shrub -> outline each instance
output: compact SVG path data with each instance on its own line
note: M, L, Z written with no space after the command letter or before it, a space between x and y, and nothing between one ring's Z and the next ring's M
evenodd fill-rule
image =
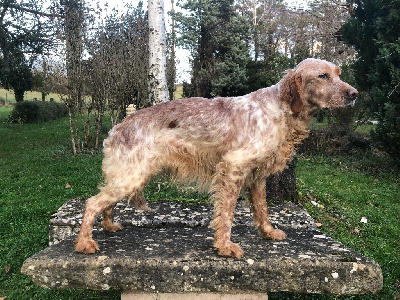
M384 111L378 116L379 122L376 128L376 130L371 132L371 135L373 139L377 144L380 149L384 151L392 157L397 165L398 168L400 168L400 105L393 103L385 103Z
M45 122L58 119L67 116L68 110L64 103L59 103L54 102L34 101L24 101L16 103L16 104L12 112L9 117L9 122L28 123L32 123Z
M341 154L365 153L365 152L370 150L373 146L370 139L363 135L352 131L349 131L344 127L329 126L324 128L315 128L311 129L309 137L300 144L297 150L298 153L311 155L316 154L334 155Z

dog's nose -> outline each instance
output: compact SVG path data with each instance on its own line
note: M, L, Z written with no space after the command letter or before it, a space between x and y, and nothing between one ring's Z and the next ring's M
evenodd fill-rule
M358 95L358 91L354 88L351 88L347 90L346 93L347 99L352 101L355 100Z
M355 88L351 87L347 90L346 89L345 104L347 106L354 106L356 97L357 97L358 93L358 92Z

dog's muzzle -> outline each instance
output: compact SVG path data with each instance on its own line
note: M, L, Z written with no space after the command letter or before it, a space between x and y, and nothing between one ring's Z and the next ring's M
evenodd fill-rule
M345 105L348 106L354 106L355 102L356 99L358 95L358 91L354 88L351 88L346 91L345 101Z

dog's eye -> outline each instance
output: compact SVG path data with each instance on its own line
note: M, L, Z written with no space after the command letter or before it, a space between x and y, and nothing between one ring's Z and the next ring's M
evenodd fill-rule
M325 73L318 76L318 77L326 80L330 78L330 75L327 73Z

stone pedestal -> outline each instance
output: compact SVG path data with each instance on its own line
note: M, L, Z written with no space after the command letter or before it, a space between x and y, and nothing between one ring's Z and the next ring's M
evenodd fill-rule
M168 202L153 205L159 208L153 213L135 210L123 204L117 205L115 216L125 227L122 231L111 233L100 230L97 219L93 238L99 243L100 251L95 254L87 255L74 252L75 233L78 229L82 218L84 200L69 200L52 218L50 228L51 246L43 250L26 260L22 267L22 272L31 277L35 284L52 289L74 288L100 290L116 289L122 291L122 299L177 299L190 297L194 299L266 299L268 292L284 291L302 293L347 294L373 293L381 289L383 280L379 265L317 230L315 224L305 210L296 205L288 203L271 209L272 222L287 233L287 239L280 241L262 239L252 224L251 212L241 202L238 207L232 233L232 241L240 244L246 254L240 259L221 257L213 247L213 231L207 227L212 213L212 206L202 205L189 206Z
M144 294L132 293L123 293L121 296L121 300L268 300L268 296L266 293L238 294L229 294L207 293L154 293L152 294L148 293Z

